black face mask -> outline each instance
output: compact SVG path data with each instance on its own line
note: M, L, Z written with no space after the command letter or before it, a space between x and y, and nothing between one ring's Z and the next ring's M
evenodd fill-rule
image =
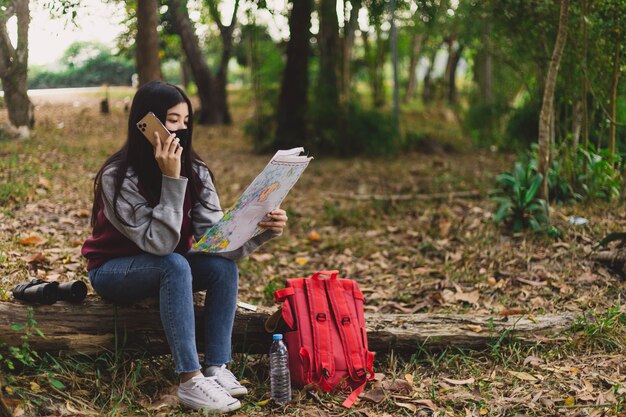
M186 149L189 143L189 130L187 129L181 129L179 130L170 132L175 134L179 139L179 144L184 148L182 149Z

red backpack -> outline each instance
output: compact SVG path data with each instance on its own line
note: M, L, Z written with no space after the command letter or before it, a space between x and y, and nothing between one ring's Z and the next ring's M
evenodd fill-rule
M346 408L350 408L364 388L367 381L374 378L373 366L374 354L368 350L368 345L363 310L364 298L355 281L337 278L338 271L320 271L308 278L297 278L287 279L286 287L274 293L276 303L282 303L282 317L288 328L284 336L289 351L289 365L292 384L299 389L310 384L325 391L336 389L353 391L343 404Z

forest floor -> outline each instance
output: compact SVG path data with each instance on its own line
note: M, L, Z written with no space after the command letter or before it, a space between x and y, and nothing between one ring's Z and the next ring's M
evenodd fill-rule
M366 311L385 313L450 313L506 315L575 312L582 316L577 325L555 341L493 343L485 350L454 349L432 352L417 349L410 357L378 356L375 365L378 380L370 385L351 411L341 408L341 396L298 392L293 403L281 409L270 408L267 375L254 371L267 365L265 356L237 355L233 366L251 390L237 416L293 415L304 416L472 416L565 415L594 416L613 415L626 416L626 284L624 277L589 259L595 243L611 231L624 231L626 224L623 202L582 204L553 208L552 219L563 235L556 239L529 233L511 235L498 228L491 218L496 204L488 197L497 174L511 169L514 156L481 150L468 150L461 153L407 153L394 158L314 159L283 204L291 219L283 237L270 242L241 263L240 299L252 304L272 305L272 293L289 277L306 276L319 269L338 269L343 277L355 278L366 295ZM124 91L113 91L110 115L98 114L99 94L35 97L37 126L30 140L0 139L0 295L8 300L12 286L34 276L61 281L86 278L85 262L80 255L80 246L88 235L94 175L107 156L121 145L127 126L123 105ZM103 357L94 359L42 357L36 365L15 372L7 369L7 358L15 358L5 347L0 356L0 382L4 399L15 415L113 415L184 415L175 400L176 381L169 358ZM243 121L250 117L245 97L233 98L234 127L196 127L194 145L213 171L223 206L229 207L270 158L253 153L250 141L243 133ZM478 191L480 198L359 199L359 196L416 196L455 191ZM572 225L566 220L573 215L589 219L586 225Z

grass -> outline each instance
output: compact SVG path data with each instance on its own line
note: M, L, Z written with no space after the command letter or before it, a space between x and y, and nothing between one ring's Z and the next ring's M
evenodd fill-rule
M253 417L280 414L303 416L321 410L332 416L434 415L543 416L600 410L608 415L624 415L626 391L623 366L626 335L623 301L626 291L623 280L587 258L593 244L610 231L624 229L623 208L618 202L555 207L552 220L564 231L558 240L527 234L505 235L491 221L493 203L486 197L497 173L509 168L511 156L482 151L446 154L407 153L394 158L335 159L317 156L282 206L288 210L290 223L283 237L267 243L258 253L260 260L249 258L240 262L240 300L262 305L273 305L273 293L289 277L307 276L317 269L339 269L342 276L354 278L365 291L367 310L395 314L424 302L419 312L440 313L496 314L508 308L524 309L525 316L568 311L579 312L581 319L555 343L522 343L506 334L494 334L487 348L480 350L451 348L435 351L417 345L412 355L378 355L374 368L380 377L365 392L381 389L385 397L379 402L363 398L352 411L341 408L342 395L296 392L296 401L283 409L274 409L268 402L268 365L266 356L235 354L231 369L246 382L250 392L240 413ZM97 111L97 94L76 108L71 102L39 102L34 136L26 141L0 140L0 299L15 284L34 276L64 280L85 278L84 266L68 270L67 265L85 265L78 252L81 241L89 235L88 218L93 178L104 158L120 146L127 118L120 104L128 91L111 93L111 114L102 117ZM175 416L190 415L175 404L173 394L177 383L170 356L151 357L144 352L122 349L95 356L41 356L36 362L9 372L6 361L0 360L0 382L5 399L28 415L84 414L119 416ZM224 207L232 203L267 162L269 156L252 154L252 144L240 131L248 111L244 95L235 95L232 112L236 122L232 127L197 127L193 141L215 174ZM465 144L460 128L435 109L409 109L403 130L419 125L417 134L445 142ZM384 200L355 200L354 195L415 195L476 189L484 196L478 199L388 201ZM30 233L44 235L48 242L35 247L18 244L19 237ZM478 302L470 304L445 298L460 292L478 291ZM571 214L590 219L588 226L574 228L566 222ZM394 391L391 382L398 379L410 384L410 393ZM39 253L46 256L45 263L28 262L28 256ZM600 399L608 406L596 407ZM576 408L564 407L573 401Z

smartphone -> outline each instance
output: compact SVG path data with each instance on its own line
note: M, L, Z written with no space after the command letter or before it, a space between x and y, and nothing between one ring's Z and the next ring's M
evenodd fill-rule
M141 130L144 135L153 146L155 146L155 141L156 139L154 133L157 132L162 140L165 140L171 134L165 126L161 122L156 116L153 112L148 112L137 124L138 129Z

